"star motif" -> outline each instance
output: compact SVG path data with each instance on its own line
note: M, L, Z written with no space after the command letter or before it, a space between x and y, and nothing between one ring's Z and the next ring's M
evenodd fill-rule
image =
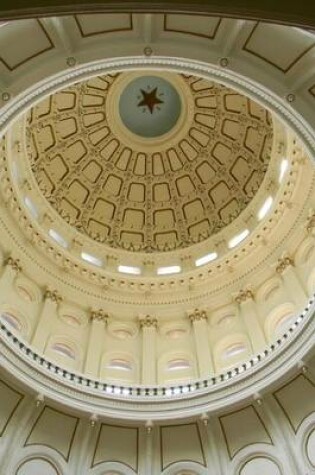
M159 104L163 104L164 102L157 97L157 87L155 87L152 91L148 92L142 89L140 90L142 94L142 100L138 103L138 107L147 107L152 115L154 111L154 107L158 105Z

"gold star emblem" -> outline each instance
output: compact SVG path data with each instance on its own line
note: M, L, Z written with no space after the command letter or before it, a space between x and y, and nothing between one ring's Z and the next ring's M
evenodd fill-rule
M140 90L142 95L142 100L138 103L138 107L147 107L149 110L151 114L153 114L155 106L157 106L164 103L164 101L163 101L157 97L157 87L152 90L152 91L148 92L142 89Z

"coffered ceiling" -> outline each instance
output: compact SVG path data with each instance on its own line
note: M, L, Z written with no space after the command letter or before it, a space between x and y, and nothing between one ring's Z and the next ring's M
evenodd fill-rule
M247 206L260 188L270 160L273 137L271 115L260 105L243 95L225 86L193 76L162 74L168 81L172 80L180 92L182 106L180 123L176 130L151 139L128 134L120 120L119 99L124 90L126 81L135 75L131 73L96 77L63 90L47 98L32 109L27 118L28 152L34 177L42 193L57 213L69 224L98 242L104 242L113 247L150 252L177 249L205 240L232 222ZM167 97L157 110L140 109L145 122L153 120L167 104ZM131 120L137 121L138 106L125 106L134 111ZM136 76L146 81L146 72Z

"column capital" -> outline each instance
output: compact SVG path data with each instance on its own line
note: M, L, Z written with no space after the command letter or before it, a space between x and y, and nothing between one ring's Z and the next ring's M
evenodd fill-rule
M206 320L208 319L206 311L201 309L196 308L193 312L189 313L188 317L192 323L199 321Z
M11 267L14 271L18 273L22 271L22 267L20 265L20 261L19 259L15 259L11 256L9 256L6 261L6 265Z
M248 288L246 289L241 289L238 293L234 298L235 302L239 304L243 303L250 299L254 300L254 294L252 290Z
M158 324L158 321L156 317L149 315L145 315L143 316L139 316L139 321L141 329L142 328L157 328Z
M56 290L52 290L48 288L47 288L44 293L44 299L47 300L51 300L52 302L59 303L62 301L62 297L60 295Z
M101 309L95 310L96 309L92 309L90 315L90 321L93 322L93 321L104 322L106 325L110 316L103 310Z
M276 268L276 272L279 274L282 274L285 270L286 269L291 266L294 266L294 261L291 257L287 256L280 258L279 257Z

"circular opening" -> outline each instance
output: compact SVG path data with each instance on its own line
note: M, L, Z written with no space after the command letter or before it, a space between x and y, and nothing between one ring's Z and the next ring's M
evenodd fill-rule
M123 91L120 97L119 106L119 112L122 122L132 133L145 138L152 138L159 137L169 132L176 124L179 118L181 111L181 102L180 97L177 91L171 83L161 77L144 75L135 79L128 84Z

